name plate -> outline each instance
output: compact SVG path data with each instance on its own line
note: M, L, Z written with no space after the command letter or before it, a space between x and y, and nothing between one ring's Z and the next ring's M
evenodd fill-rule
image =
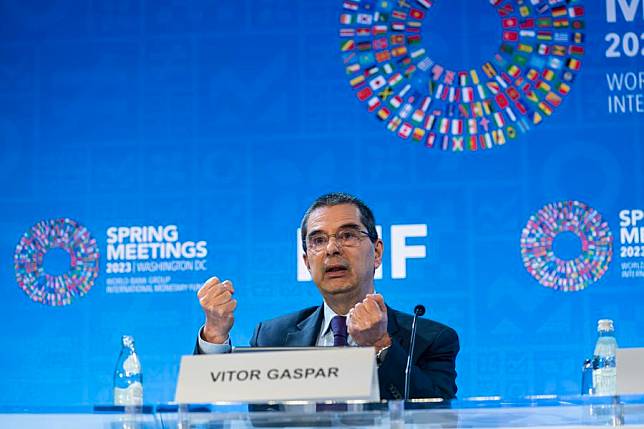
M616 356L617 372L617 379L616 384L617 394L623 395L628 394L641 394L644 390L644 348L618 348Z
M247 353L182 356L175 396L175 402L180 403L242 402L252 403L274 401L293 401L297 400L316 401L335 400L339 401L356 400L379 401L380 397L374 348L353 347L339 348L326 347L307 350L290 350Z

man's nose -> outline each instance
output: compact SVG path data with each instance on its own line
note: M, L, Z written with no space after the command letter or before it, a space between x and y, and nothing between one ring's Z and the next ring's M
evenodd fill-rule
M331 235L330 237L329 235L328 242L326 248L326 253L329 255L336 254L340 253L341 247L338 243L336 239L335 235Z

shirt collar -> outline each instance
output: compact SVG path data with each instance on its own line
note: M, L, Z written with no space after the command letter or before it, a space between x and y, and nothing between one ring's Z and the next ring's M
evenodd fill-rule
M322 335L324 335L329 331L330 327L331 321L334 317L338 315L338 314L333 311L329 305L325 302L324 301L323 309L323 313L324 317L322 327Z

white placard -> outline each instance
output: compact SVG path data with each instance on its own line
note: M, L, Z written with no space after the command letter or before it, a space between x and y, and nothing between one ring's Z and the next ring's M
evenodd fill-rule
M175 397L177 403L245 402L252 403L274 401L289 401L300 400L313 401L336 400L358 400L379 401L380 397L374 348L352 347L338 348L327 347L310 350L290 350L248 353L182 356Z
M639 394L644 393L644 348L618 348L616 356L617 374L617 393L621 395L628 394Z

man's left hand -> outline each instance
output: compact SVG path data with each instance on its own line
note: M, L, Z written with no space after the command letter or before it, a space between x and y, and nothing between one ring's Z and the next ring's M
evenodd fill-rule
M387 310L382 295L378 294L368 294L363 301L356 304L348 313L347 325L349 334L356 342L359 346L372 346L376 347L376 351L391 345L391 339L387 332Z

